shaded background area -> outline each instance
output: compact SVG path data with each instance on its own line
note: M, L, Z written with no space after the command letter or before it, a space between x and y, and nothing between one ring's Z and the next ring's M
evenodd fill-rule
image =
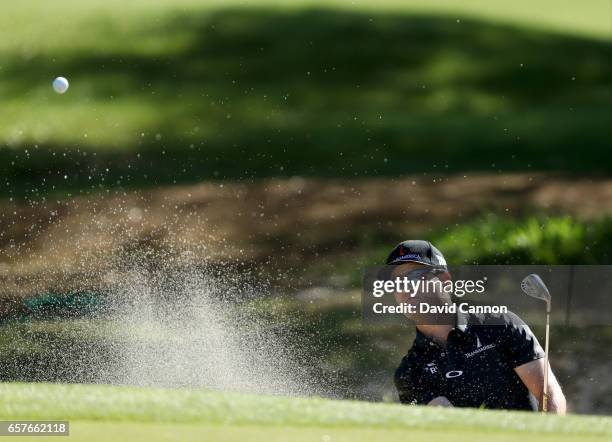
M0 48L0 380L107 382L123 361L117 355L117 333L104 312L109 293L136 269L147 280L172 280L188 270L213 278L230 274L238 285L222 298L263 320L261 333L286 337L282 342L310 368L311 379L327 379L316 394L374 400L395 400L390 374L414 337L411 326L366 327L360 322L359 291L362 267L380 264L393 244L409 237L431 238L453 264L610 264L612 240L612 188L609 145L612 90L612 4L608 1L573 2L535 1L383 1L373 5L350 1L200 2L193 0L53 2L26 0L5 7L0 24L6 34ZM610 328L554 328L552 361L575 412L610 414ZM191 298L164 284L157 302L171 312ZM55 95L49 83L60 74L72 82L67 95ZM146 305L148 294L132 286L129 300Z
M259 7L166 7L139 22L137 14L149 10L138 4L113 12L110 3L100 15L68 7L65 14L45 16L39 26L79 26L79 36L49 42L18 40L21 30L1 50L4 61L0 75L4 105L0 128L3 193L18 196L95 190L99 187L136 187L223 178L240 179L300 175L356 177L405 174L433 170L449 172L535 170L606 174L611 170L606 140L610 137L611 61L609 34L599 39L451 14L410 14L410 8L379 12L323 8L307 4L303 8ZM49 79L63 72L73 83L70 94L58 98L49 87ZM577 14L597 14L588 8L567 5Z

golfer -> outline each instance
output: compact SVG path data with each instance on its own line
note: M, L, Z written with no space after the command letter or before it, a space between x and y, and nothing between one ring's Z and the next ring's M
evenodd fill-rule
M408 317L416 323L416 336L415 341L395 373L395 382L401 403L412 404L497 409L536 410L541 409L544 381L544 370L549 369L548 412L562 414L566 413L566 401L559 384L549 366L544 366L544 352L531 330L519 317L512 313L500 315L458 313L444 317L409 313ZM396 246L387 259L384 277L388 279L402 278L427 280L437 278L442 281L451 279L443 255L430 242L419 240L407 240ZM451 304L450 295L443 293L427 293L427 303L439 305ZM411 297L405 293L395 293L397 303L420 303L425 298Z

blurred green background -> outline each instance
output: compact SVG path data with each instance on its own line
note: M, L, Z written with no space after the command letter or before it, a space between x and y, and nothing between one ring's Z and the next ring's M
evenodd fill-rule
M24 0L5 5L0 20L0 277L0 379L11 380L95 381L85 363L105 364L112 356L104 323L94 312L112 273L136 266L151 273L209 263L241 262L256 269L274 287L256 301L277 306L269 319L307 338L321 361L322 375L339 376L341 396L391 401L390 373L411 342L411 327L363 328L359 316L359 286L362 267L381 263L391 246L407 237L431 238L453 264L610 264L612 239L612 154L610 149L612 106L612 1L394 1L212 1ZM557 328L554 333L555 353L552 357L575 412L610 413L610 330ZM72 86L65 95L54 94L50 82L59 75L67 77Z
M231 1L60 1L52 3L29 0L8 6L0 21L5 37L0 45L3 62L0 72L1 121L0 126L2 193L15 196L95 189L99 186L135 187L222 178L241 179L301 175L336 177L390 176L435 169L449 172L536 170L608 174L612 163L606 141L610 138L609 104L612 96L609 1L565 2L562 6L553 1L486 2L482 1L381 1L374 7L366 2L332 1L235 2ZM56 96L49 83L57 75L67 76L72 84L69 94Z

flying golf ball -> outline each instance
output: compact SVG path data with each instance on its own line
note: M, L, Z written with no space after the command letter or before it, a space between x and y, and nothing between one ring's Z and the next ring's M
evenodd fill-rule
M65 93L68 89L69 87L69 83L67 79L63 77L58 77L54 79L52 84L53 88L57 93L61 94Z

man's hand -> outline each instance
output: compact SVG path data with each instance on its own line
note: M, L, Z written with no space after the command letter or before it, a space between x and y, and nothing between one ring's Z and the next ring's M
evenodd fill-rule
M445 397L443 396L438 396L430 401L427 405L430 406L453 407L452 403Z
M540 358L517 367L514 370L528 389L538 400L540 409L542 408L543 391L544 381L544 359ZM566 414L566 402L565 397L557 380L548 363L548 404L547 408L549 413Z

